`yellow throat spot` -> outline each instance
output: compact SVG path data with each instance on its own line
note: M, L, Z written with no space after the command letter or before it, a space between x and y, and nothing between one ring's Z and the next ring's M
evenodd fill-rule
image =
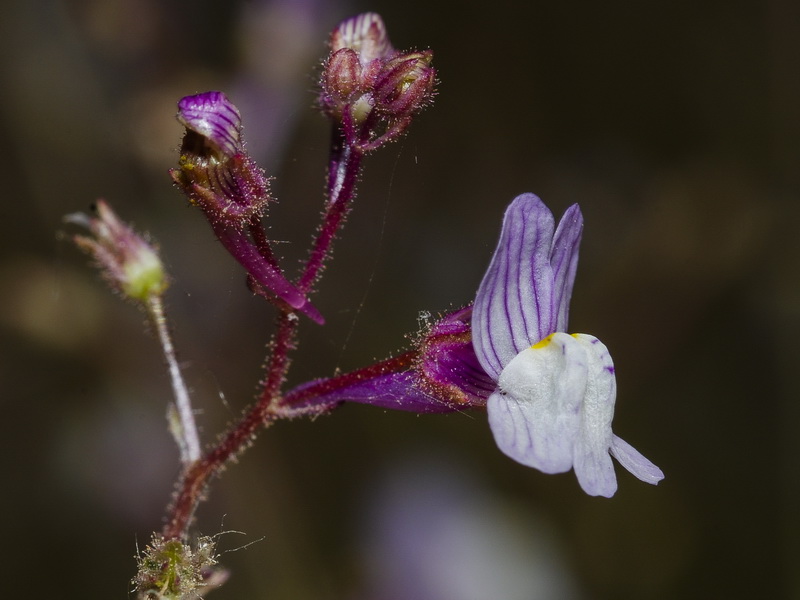
M551 343L552 339L555 334L550 334L550 335L546 337L540 341L535 344L531 346L531 349L539 349L543 348L547 346Z

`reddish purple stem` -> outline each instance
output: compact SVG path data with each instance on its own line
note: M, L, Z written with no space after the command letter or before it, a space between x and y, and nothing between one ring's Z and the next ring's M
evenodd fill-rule
M363 154L346 141L341 131L336 129L332 140L331 157L328 176L328 199L323 223L319 230L306 266L297 286L301 293L306 294L310 292L328 255L336 234L350 208L355 195L355 190L361 165Z
M282 306L266 367L266 375L258 401L209 452L186 469L180 481L163 534L166 539L184 538L195 510L205 493L210 477L218 472L225 463L244 449L260 429L281 418L293 402L308 402L316 394L322 394L332 386L346 385L354 380L407 369L414 353L408 353L361 370L327 380L324 384L305 390L300 398L282 397L280 392L289 366L289 353L293 349L298 321L296 311L300 311L321 323L322 317L305 298L313 287L329 254L335 236L352 204L363 156L357 142L336 127L333 137L328 178L328 197L324 217L303 272L296 287L288 282L280 272L259 223L248 225L255 245L248 240L245 231L211 220L216 236L259 283L281 296L289 304ZM330 406L319 406L319 412L325 412Z

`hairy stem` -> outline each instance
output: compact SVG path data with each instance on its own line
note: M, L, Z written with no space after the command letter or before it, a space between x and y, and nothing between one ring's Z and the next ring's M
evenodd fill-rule
M417 351L410 351L396 357L390 358L357 370L302 386L285 394L282 401L282 415L289 417L311 414L318 414L334 408L339 403L331 404L321 404L314 400L318 398L354 384L392 373L408 370L419 355Z
M336 234L352 204L360 171L363 153L347 142L340 129L336 128L333 135L328 178L328 200L323 222L318 231L308 260L297 286L301 293L308 293L315 283L328 256Z
M273 252L259 215L253 215L248 224L248 228L258 250L261 255L276 271L280 271L280 267Z
M279 398L279 390L284 378L289 362L288 355L293 346L293 340L298 319L297 315L291 312L282 312L278 319L278 328L272 343L272 349L267 367L267 374L261 398L223 438L200 460L189 467L183 474L176 497L171 509L171 515L163 531L163 535L167 539L184 537L198 503L203 499L208 482L211 476L217 473L226 462L243 451L261 429L269 426L279 417L273 409Z
M281 310L266 366L262 389L257 402L220 440L206 455L188 466L181 479L163 534L166 539L184 538L198 503L204 498L210 478L218 472L226 462L241 452L261 429L269 426L276 420L290 416L287 402L280 392L290 363L289 354L294 348L296 332L299 319L295 309L285 306ZM345 139L341 129L336 128L333 136L328 181L328 195L325 214L295 292L303 300L318 279L335 237L354 199L363 153ZM251 223L251 233L255 233L256 247L247 246L242 233L234 229L217 226L214 230L225 246L234 249L240 261L262 262L273 284L281 278L274 260L265 243L258 235L258 228ZM408 365L398 358L380 364L383 373L392 366L397 369ZM347 374L341 385L346 385L354 376L366 377L368 372L377 373L369 368L359 371L362 375ZM325 411L328 407L308 408L303 413ZM301 398L308 405L312 392L305 392ZM291 298L292 285L285 282L288 289L282 291ZM299 310L309 311L310 303ZM319 394L329 388L319 387Z

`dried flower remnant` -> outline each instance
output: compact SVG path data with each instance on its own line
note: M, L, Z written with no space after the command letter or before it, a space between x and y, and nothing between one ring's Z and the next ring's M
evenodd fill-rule
M93 217L78 212L64 218L68 222L86 227L95 237L77 235L72 237L76 245L94 257L105 279L126 298L136 301L145 309L157 334L168 366L175 402L168 407L168 420L171 431L179 447L182 461L185 465L198 460L201 454L198 431L195 423L188 390L183 379L167 324L162 298L169 282L156 248L118 218L107 203L101 200L96 205L97 216Z
M73 235L73 240L77 246L94 258L100 268L102 274L112 287L126 298L145 303L152 297L162 295L168 286L168 279L162 263L155 247L127 225L121 221L105 201L99 199L95 206L96 217L80 213L68 214L64 221L82 226L89 230L93 237L82 235Z
M201 600L203 594L223 584L228 579L228 572L216 566L215 542L213 538L205 536L199 538L193 548L177 539L167 540L156 534L149 545L138 558L138 572L132 583L140 600Z

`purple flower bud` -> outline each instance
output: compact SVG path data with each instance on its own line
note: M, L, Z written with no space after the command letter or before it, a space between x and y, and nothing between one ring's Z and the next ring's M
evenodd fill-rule
M379 109L397 117L404 116L417 111L424 106L430 100L435 82L435 71L430 65L434 54L429 50L422 52L414 52L400 55L386 63L376 83L374 96Z
M343 109L362 97L367 89L363 82L363 70L356 52L349 48L342 48L330 55L321 80L322 92L319 101L324 112L338 120L341 120Z
M325 88L327 92L341 101L347 101L350 96L360 88L362 68L357 53L349 48L342 48L331 55L325 73Z
M110 285L124 296L137 301L146 302L150 297L162 294L168 285L168 281L163 265L155 248L131 228L121 221L105 201L99 200L96 205L96 217L80 213L66 215L65 221L83 226L95 237L76 235L73 239L77 246L89 254L97 261L104 277Z
M342 21L332 33L330 45L333 53L343 48L354 49L363 67L373 60L388 58L394 51L389 39L384 22L377 13L367 12L355 16Z
M229 158L241 151L241 117L239 111L227 98L223 92L211 91L201 94L185 97L178 102L179 111L177 117L179 121L190 131L199 135L204 143L208 144L213 150Z

